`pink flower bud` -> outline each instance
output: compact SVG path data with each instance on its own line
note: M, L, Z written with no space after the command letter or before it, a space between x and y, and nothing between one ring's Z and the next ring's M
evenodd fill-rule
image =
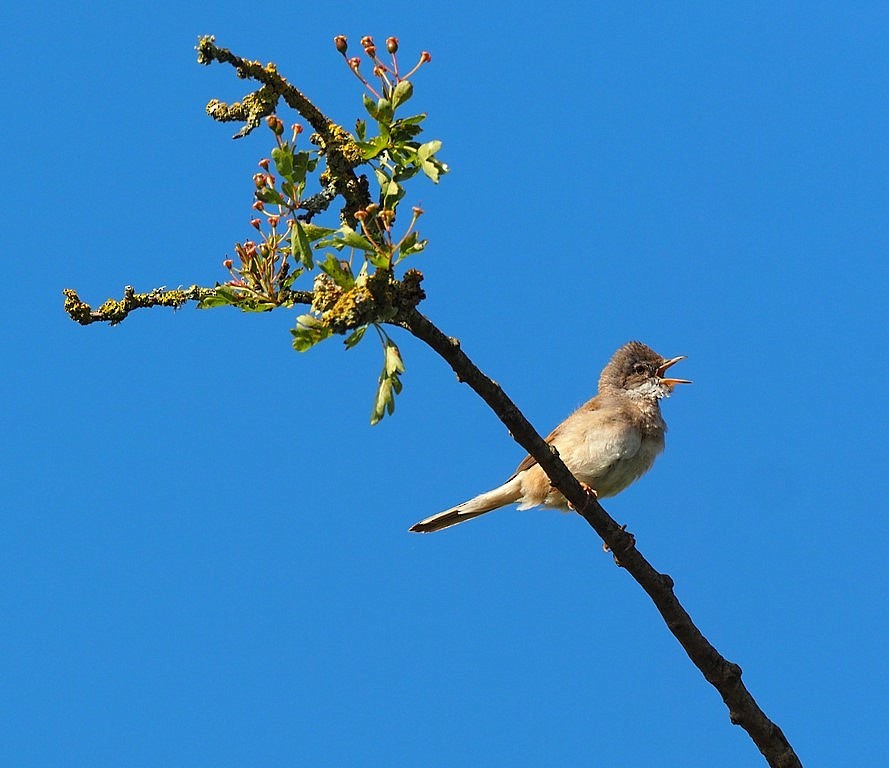
M252 225L255 229L260 230L261 228L261 221L259 218L255 218L250 221L251 227Z
M233 262L231 258L226 258L223 262L223 267L230 270L233 266Z
M357 70L360 66L360 59L357 57L353 57L348 60L349 65L352 69Z
M279 215L270 215L268 218L268 224L273 228L277 228L279 221Z
M262 158L258 163L258 165L266 171L268 171L270 166L270 162L269 158Z
M260 211L264 210L264 204L261 200L257 200L253 203L252 208L255 210Z
M422 51L421 54L420 58L421 62L430 62L432 59L431 54L427 51Z

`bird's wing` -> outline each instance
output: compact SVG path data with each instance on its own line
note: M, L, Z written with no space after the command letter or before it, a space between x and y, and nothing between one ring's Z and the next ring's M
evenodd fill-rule
M575 437L577 428L583 429L587 439L580 443L583 453L587 455L594 454L599 457L601 464L595 471L601 471L618 459L625 458L636 453L640 445L637 431L628 425L623 429L609 429L600 431L601 427L612 426L614 414L602 408L599 400L594 398L583 405L550 433L544 440L551 445L563 438L562 442L576 443ZM526 455L510 479L539 463L530 455ZM571 451L561 450L562 459L568 463L583 463L584 456L574 457Z
M538 463L536 459L531 455L527 455L520 463L510 479ZM596 398L592 398L574 412L590 412L600 410L600 403ZM572 417L570 416L558 426L545 438L545 442L552 445L554 441L561 433L565 423Z
M517 476L520 473L530 468L539 462L534 457L529 454L522 460L511 477L509 478L510 480ZM561 425L553 430L545 439L548 444L552 444L553 440L560 434Z

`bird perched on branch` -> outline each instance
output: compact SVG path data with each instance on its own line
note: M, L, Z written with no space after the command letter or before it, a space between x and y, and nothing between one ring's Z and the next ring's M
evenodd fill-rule
M666 371L685 357L664 358L642 343L633 340L617 350L600 375L597 395L579 408L550 433L546 441L554 446L572 474L600 498L615 496L646 472L663 449L666 426L660 410L659 400L671 395L674 385L692 383L686 379L665 378ZM552 487L548 477L533 457L529 455L521 462L516 471L505 483L456 506L420 521L409 529L414 532L433 532L455 525L501 507L516 503L521 510L543 505L566 510L570 507L563 495Z

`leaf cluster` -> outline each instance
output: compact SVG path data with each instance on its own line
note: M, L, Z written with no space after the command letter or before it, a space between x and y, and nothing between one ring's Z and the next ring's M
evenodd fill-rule
M277 114L267 115L266 122L276 139L269 158L259 161L261 171L254 175L253 225L258 236L235 244L235 254L222 262L232 276L198 304L202 308L234 306L243 311L260 312L293 305L293 287L302 277L313 279L313 299L310 312L300 315L291 331L294 349L303 352L334 335L343 335L347 350L360 343L370 325L378 329L384 360L372 411L372 424L394 409L395 395L401 391L404 366L398 347L380 326L395 321L399 310L416 304L422 296L420 289L404 291L395 273L402 261L423 251L427 244L416 227L423 210L413 205L404 216L408 183L419 175L437 183L449 167L436 156L442 145L439 140L421 141L426 113L399 115L415 91L411 80L397 75L397 61L393 52L394 73L375 58L380 84L379 93L362 78L353 59L348 65L376 98L363 94L362 100L367 117L356 120L354 134L330 124L327 131L311 135L308 148L298 142L303 128L296 123L286 139L283 122ZM326 214L331 197L326 191L343 189L336 163L330 162L334 143L338 159L354 169L368 168L368 174L359 177L366 186L368 175L375 190L351 216L344 214L336 225L316 223L314 217ZM424 52L421 64L430 57Z

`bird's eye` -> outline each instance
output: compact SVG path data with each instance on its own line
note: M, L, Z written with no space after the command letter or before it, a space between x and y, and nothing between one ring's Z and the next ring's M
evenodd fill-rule
M633 367L634 374L645 374L647 370L645 364L640 362L636 362Z

